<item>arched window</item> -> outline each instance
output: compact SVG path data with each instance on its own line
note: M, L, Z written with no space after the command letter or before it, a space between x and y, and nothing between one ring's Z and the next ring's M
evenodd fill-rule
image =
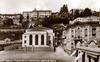
M42 35L41 38L41 45L44 45L44 35Z
M35 45L38 45L38 35L36 35L35 38Z
M29 45L32 45L32 35L30 35L29 38L30 42L29 40Z

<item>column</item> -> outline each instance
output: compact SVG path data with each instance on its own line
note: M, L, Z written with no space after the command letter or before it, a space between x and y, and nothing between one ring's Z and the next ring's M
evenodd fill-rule
M88 54L88 62L91 62L91 58Z
M26 43L25 45L24 40L27 40L23 37L26 35L22 35L22 47L25 47Z
M33 38L32 39L33 43L32 41L33 48L35 45L35 35L32 35Z
M45 37L47 37L45 33L44 36L44 45L47 46L47 38Z
M52 34L50 35L51 47L53 47L53 35Z
M29 46L29 33L27 36L27 44L25 45Z
M38 46L42 47L41 46L41 34L38 34Z

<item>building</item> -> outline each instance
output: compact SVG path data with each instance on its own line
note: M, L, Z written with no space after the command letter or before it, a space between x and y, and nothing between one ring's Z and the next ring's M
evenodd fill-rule
M77 11L80 15L83 11L84 12L85 9L72 9L68 12L72 15L76 15L76 13ZM96 13L96 11L92 11L91 10L92 14Z
M32 11L27 11L23 12L23 16L25 20L26 18L26 21L29 16L29 21L33 21L38 19L39 18L43 18L47 16L48 18L52 13L52 11L50 10L36 10L36 9Z
M23 12L23 15L24 19L22 20L27 21L27 20L30 21L30 25L29 26L33 25L31 26L33 26L38 19L38 21L46 17L49 17L52 13L52 11L50 10L36 10L36 9L32 11L27 11Z
M21 23L19 23L21 15L22 14L2 14L0 15L0 19L3 23L4 20L6 20L6 18L9 18L13 20L13 23L19 25Z
M75 12L78 11L79 11L79 15L81 12L84 12L84 9L71 9L69 13L73 15L75 15Z
M74 19L76 20L70 21L70 24L69 24L64 32L66 39L64 41L67 43L66 48L70 50L75 49L75 48L80 46L84 46L88 47L86 46L92 47L90 46L95 44L94 48L95 47L99 47L100 41L99 43L100 33L100 17L92 16L88 16L90 17L81 17Z
M42 27L35 27L31 29L27 29L26 31L22 36L22 47L53 47L53 41L54 35L53 30L48 28Z

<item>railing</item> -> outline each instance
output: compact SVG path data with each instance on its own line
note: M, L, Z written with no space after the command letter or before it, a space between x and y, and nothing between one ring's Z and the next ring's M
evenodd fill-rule
M75 62L100 62L100 48L96 48L84 47L80 47L76 48L76 55L74 51L74 53L76 57ZM73 54L72 53L72 55L73 55Z

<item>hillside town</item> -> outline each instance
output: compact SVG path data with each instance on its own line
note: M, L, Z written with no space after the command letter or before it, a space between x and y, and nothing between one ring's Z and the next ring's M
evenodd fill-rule
M23 11L22 13L14 14L0 14L0 62L100 62L100 22L100 11L93 11L93 10L89 8L81 9L73 9L69 10L67 6L67 4L66 4L62 6L59 12L54 12L51 10L37 10L36 8L31 11Z

